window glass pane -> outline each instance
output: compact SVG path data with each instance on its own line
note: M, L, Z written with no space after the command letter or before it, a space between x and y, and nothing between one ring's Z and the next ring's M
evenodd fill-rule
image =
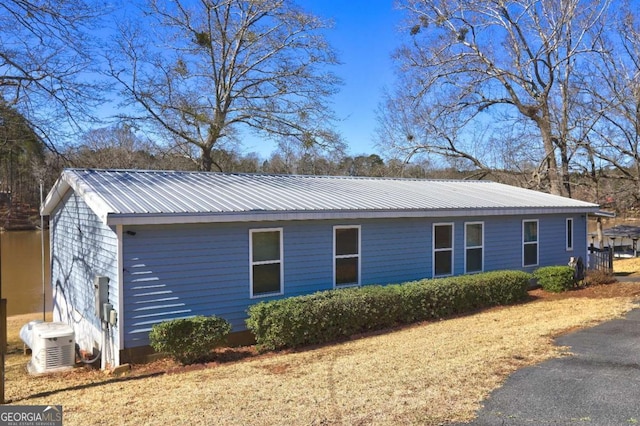
M448 275L452 274L452 251L440 251L434 253L435 259L434 266L435 268L434 275Z
M465 245L469 247L478 246L482 246L482 228L483 228L482 224L467 224L466 227L466 236L467 240Z
M571 220L567 220L567 248L571 249L573 245L573 241L572 234L573 234L572 227L573 221Z
M253 262L280 260L280 231L269 231L267 232L255 232L252 234Z
M448 248L452 247L452 225L439 225L435 226L434 233L435 233L434 237L435 249Z
M358 254L358 228L335 228L336 236L336 255L349 255Z
M529 222L524 222L524 242L536 242L537 240L537 222L531 222L533 221Z
M474 249L467 249L466 268L466 272L477 272L482 271L482 248L476 248Z
M524 247L524 264L525 266L532 265L537 265L538 262L537 257L537 244L533 243L534 244L525 244Z
M274 264L254 265L253 268L253 294L276 293L280 292L280 263L272 263Z
M357 256L352 258L344 258L336 259L336 285L353 284L358 284L358 260Z

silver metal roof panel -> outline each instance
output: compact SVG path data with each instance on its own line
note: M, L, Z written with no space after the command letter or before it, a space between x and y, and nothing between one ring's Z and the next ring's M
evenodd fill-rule
M43 214L50 214L57 206L66 192L71 189L77 192L106 224L119 224L221 222L235 221L386 217L430 217L519 214L570 213L588 213L597 211L599 205L488 181L435 180L413 179L254 174L239 174L169 171L73 169L66 169L47 197L43 207Z

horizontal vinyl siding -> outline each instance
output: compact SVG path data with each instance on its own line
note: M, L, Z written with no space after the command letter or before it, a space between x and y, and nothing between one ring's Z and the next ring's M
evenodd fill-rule
M481 221L484 225L484 271L522 268L522 217L471 218L464 220L389 219L379 220L310 221L199 225L152 226L125 227L123 235L125 347L148 345L148 333L153 325L162 321L196 315L217 315L231 321L234 331L245 330L246 308L261 301L310 293L333 288L333 227L359 225L361 230L361 285L396 283L432 277L432 223L454 223L454 274L464 274L464 223ZM249 256L249 230L263 228L282 228L284 261L284 295L250 299ZM528 218L539 220L540 250L540 264L565 264L565 215ZM579 229L586 229L578 217L574 217L574 247L586 247L585 237Z
M283 230L284 234L284 255L285 259L284 270L284 284L285 296L291 296L311 293L316 291L333 289L333 285L332 252L334 222L319 221L317 222L298 222L285 225Z
M431 222L418 219L406 219L404 220L389 220L365 222L362 226L362 284L387 284L420 279L431 275Z
M362 239L362 284L385 284L422 278L430 274L431 255L430 250L431 226L419 218L400 221L389 220L377 221L319 221L282 223L232 224L155 227L129 227L125 228L123 253L125 304L125 348L148 344L148 332L155 323L171 319L199 315L218 315L230 321L235 332L245 329L246 310L252 304L279 297L289 297L333 288L333 227L337 225L361 225ZM284 296L249 299L249 229L283 227L284 257ZM136 235L130 235L125 231L133 231Z
M541 219L539 232L541 248L539 255L540 266L561 265L567 265L571 257L582 257L585 261L587 244L586 219L583 215L559 215ZM566 250L566 218L573 218L573 250Z
M124 313L124 339L126 348L148 344L148 333L154 324L171 319L200 315L218 315L232 322L235 330L244 318L249 292L247 283L249 279L248 258L248 234L243 236L245 227L228 225L210 227L196 226L152 227L125 229L123 236L124 292L125 296Z
M484 220L485 243L484 248L484 254L485 258L484 263L485 271L509 269L522 269L522 217L502 217L500 218L492 218Z
M587 237L586 228L586 218L582 215L546 215L542 216L514 216L485 219L485 270L522 269L522 220L538 220L538 266L523 268L530 272L541 266L567 265L571 256L586 258ZM572 251L566 251L566 218L574 218L574 247Z
M588 238L588 221L586 215L576 215L574 216L565 216L568 217L573 217L573 227L574 231L573 238L573 251L569 251L565 254L568 256L582 257L586 265L586 261L588 257L587 251L588 243L587 236Z
M109 276L109 302L118 307L117 238L116 233L109 227L103 224L81 199L75 193L68 193L59 207L52 216L50 221L52 282L54 297L54 317L73 326L76 333L76 338L83 349L89 350L93 349L94 342L100 343L101 324L95 313L94 276ZM117 326L110 329L111 339L118 348Z

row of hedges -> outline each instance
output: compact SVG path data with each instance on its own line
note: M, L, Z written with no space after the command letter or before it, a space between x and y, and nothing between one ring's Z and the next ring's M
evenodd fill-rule
M402 284L382 286L376 285L318 292L314 294L258 303L249 308L249 317L246 322L248 329L252 331L260 348L271 350L296 347L333 341L364 332L386 328L397 325L442 318L487 307L514 303L526 299L531 274L520 271L498 271L479 274L418 281Z

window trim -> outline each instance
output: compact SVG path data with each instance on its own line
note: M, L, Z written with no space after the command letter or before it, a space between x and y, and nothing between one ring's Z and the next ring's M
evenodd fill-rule
M455 260L454 256L455 252L455 226L454 222L441 222L437 223L433 223L432 226L432 277L442 277L453 276L455 273ZM436 275L436 253L445 251L451 251L451 273L447 274L442 274ZM436 249L436 234L435 229L439 226L451 226L451 247L442 249Z
M333 267L333 288L336 289L341 288L356 287L361 285L361 240L362 236L361 225L334 225L333 228L332 261ZM358 247L358 251L357 255L342 255L338 256L336 253L336 234L338 229L358 229L358 239L357 243ZM336 260L346 258L356 258L357 256L358 262L357 270L358 278L357 283L337 284L336 267Z
M283 234L283 227L278 228L257 228L249 230L249 290L251 299L262 298L266 297L284 295L284 257ZM280 252L278 261L269 261L253 262L253 233L263 233L265 232L279 232L279 244ZM280 263L280 288L278 292L274 292L254 294L254 283L253 270L255 265L275 264L276 263Z
M538 266L540 261L539 258L540 234L539 219L523 219L522 222L522 226L521 230L522 234L521 240L522 242L522 267L525 268L530 267L534 267ZM536 244L536 264L525 264L525 245L530 245L532 244ZM530 222L536 223L536 242L525 242L525 223L532 223Z
M470 222L465 222L464 225L464 274L479 273L484 272L485 249L484 251L485 240L484 221L474 221ZM483 250L481 252L481 269L477 271L473 271L469 272L467 269L467 254L469 249L479 249ZM468 246L467 243L467 225L481 225L482 237L480 246Z
M573 218L566 218L566 224L565 228L566 230L565 237L566 251L573 251L574 249L574 222Z

